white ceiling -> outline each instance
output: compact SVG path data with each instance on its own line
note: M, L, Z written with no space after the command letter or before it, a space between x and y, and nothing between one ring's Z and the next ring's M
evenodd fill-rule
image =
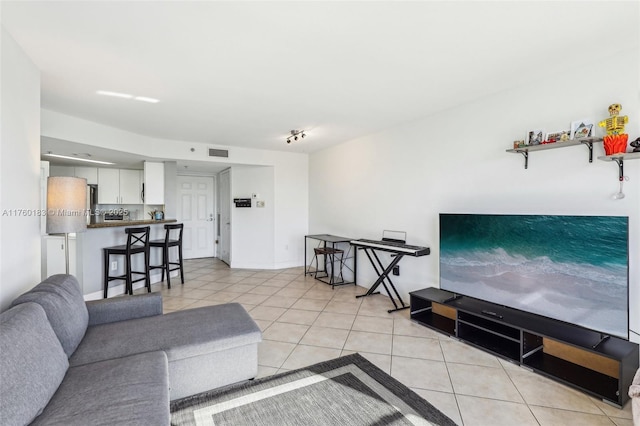
M42 72L42 107L156 138L234 146L302 152L311 152L420 118L557 72L593 61L601 54L637 44L638 15L636 2L626 2L625 8L612 2L542 1L531 2L433 1L279 2L93 1L1 1L2 24ZM96 90L107 90L160 99L157 104L97 96ZM309 137L287 146L285 139L290 129L306 129Z

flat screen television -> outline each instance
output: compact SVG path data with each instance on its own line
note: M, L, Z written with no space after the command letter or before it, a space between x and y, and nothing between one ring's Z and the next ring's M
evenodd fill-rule
M567 322L604 333L628 339L628 217L610 216L509 215L487 214L440 214L440 287L445 290Z

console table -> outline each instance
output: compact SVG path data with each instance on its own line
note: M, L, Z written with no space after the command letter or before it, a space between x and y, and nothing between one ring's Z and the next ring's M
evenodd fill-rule
M340 267L346 267L352 270L353 274L353 281L345 281L338 283L335 282L334 271L331 267L331 275L327 277L328 282L319 278L315 278L333 286L351 284L357 285L357 256L353 255L353 270L346 265L346 260L350 258L351 248L349 244L354 238L337 236L329 234L314 234L312 235L305 235L304 254L305 264L308 262L307 251L308 240L317 240L320 247L320 245L325 249L330 248L335 249L338 244L347 244L348 248L342 258ZM311 270L311 265L305 265L305 276L316 273ZM319 272L326 272L326 266L325 270Z
M598 332L560 321L465 296L461 296L436 288L428 288L410 293L411 319L430 328L446 334L526 368L595 396L610 404L620 408L629 400L628 389L639 366L639 348L638 344L613 336L606 336Z

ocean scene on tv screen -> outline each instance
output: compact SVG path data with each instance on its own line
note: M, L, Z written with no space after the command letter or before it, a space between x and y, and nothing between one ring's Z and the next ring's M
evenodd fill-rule
M561 216L440 214L440 285L442 289L561 320L612 335L628 338L628 218L605 216Z

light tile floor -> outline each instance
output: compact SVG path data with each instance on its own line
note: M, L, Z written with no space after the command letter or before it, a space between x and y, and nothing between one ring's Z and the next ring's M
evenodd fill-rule
M185 265L185 284L181 285L179 279L172 279L172 288L168 289L165 282L153 285L153 290L163 292L164 312L230 302L241 302L263 331L263 340L259 349L259 376L266 376L357 352L426 399L460 425L604 425L633 426L630 403L620 410L584 394L412 322L408 310L387 314L392 305L387 297L379 295L356 299L355 295L364 293L366 289L353 286L331 287L304 274L304 267L279 270L233 270L216 258L188 260Z

